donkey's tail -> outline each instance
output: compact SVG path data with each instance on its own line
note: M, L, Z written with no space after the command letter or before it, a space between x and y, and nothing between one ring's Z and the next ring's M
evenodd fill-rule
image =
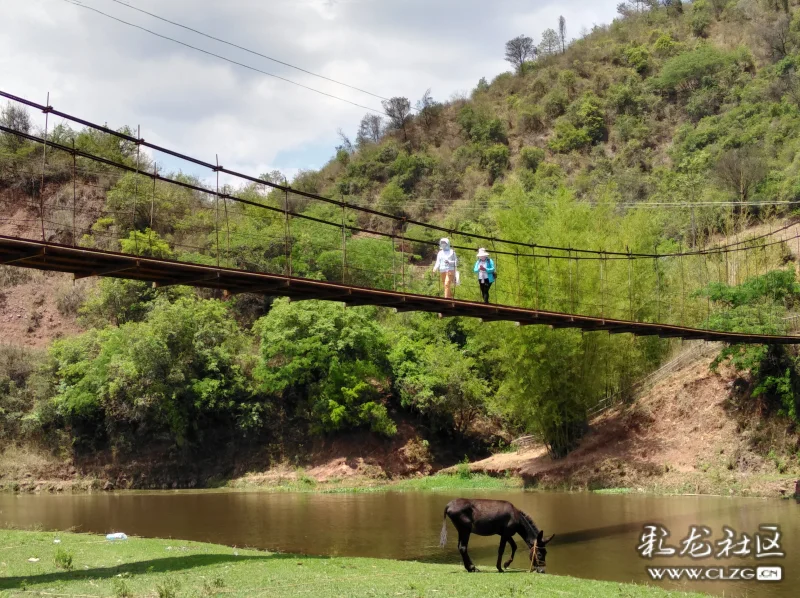
M443 523L440 534L440 547L445 547L447 540L447 527L446 523L447 519L447 508L445 508L443 520Z

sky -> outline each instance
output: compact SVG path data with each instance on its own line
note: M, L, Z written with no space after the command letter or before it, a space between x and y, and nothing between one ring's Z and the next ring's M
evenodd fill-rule
M115 128L140 125L143 139L213 163L218 155L222 166L253 175L278 169L291 179L299 170L320 168L333 156L340 128L353 139L367 107L381 111L380 99L245 52L136 11L115 0L80 0L82 7L69 0L0 0L0 90L44 104L49 92L51 105L58 110ZM613 21L618 0L314 0L124 0L127 4L306 70L385 97L405 96L415 103L429 87L435 100L445 101L455 94L471 92L481 77L490 79L512 67L504 60L504 42L523 33L539 41L544 28L557 28L559 14L566 18L568 38L578 37L582 29ZM114 20L86 7L229 59L364 106L359 107L225 61ZM152 156L165 169L211 178L200 168L159 154ZM31 114L36 127L44 129L44 114Z

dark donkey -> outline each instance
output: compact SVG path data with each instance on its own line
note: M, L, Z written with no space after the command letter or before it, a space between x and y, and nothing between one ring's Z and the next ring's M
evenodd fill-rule
M513 539L514 534L519 534L531 550L532 567L536 566L537 572L545 573L546 544L550 542L555 534L544 540L543 534L528 515L514 507L510 502L498 500L472 499L459 498L449 502L445 508L443 524L440 537L440 546L444 548L447 538L446 517L450 518L458 532L458 548L468 572L477 571L467 552L470 534L474 533L483 536L500 535L501 539L498 553L497 570L503 573L503 568L508 568L513 560L517 547ZM501 568L501 563L506 543L511 545L511 557ZM537 553L532 550L535 544Z

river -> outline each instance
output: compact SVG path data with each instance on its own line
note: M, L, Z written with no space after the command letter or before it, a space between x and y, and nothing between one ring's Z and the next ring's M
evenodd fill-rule
M448 544L443 550L438 545L444 506L454 495L434 492L388 492L341 494L182 491L78 495L0 495L0 526L106 533L113 531L147 537L173 538L312 555L359 556L460 564L454 527L448 520ZM790 597L800 592L800 573L787 564L797 561L800 549L800 505L790 500L697 496L607 495L587 493L461 492L461 496L507 499L532 516L546 534L557 534L548 551L548 573L593 579L645 583L649 581L646 565L682 565L739 567L782 565L782 582L737 581L649 582L661 587L690 589L728 596ZM741 558L692 560L687 557L662 557L649 562L636 552L646 524L661 524L672 533L665 544L679 548L694 524L712 528L712 543L723 537L723 526L753 535L761 525L780 525L780 547L786 558ZM473 535L468 549L479 569L494 571L499 537L484 538ZM514 567L527 568L526 551L520 541Z

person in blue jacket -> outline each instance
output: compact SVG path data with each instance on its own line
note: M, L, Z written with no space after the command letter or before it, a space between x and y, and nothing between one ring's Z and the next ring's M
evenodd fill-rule
M478 279L484 303L489 303L489 290L495 279L495 265L485 248L479 248L477 255L477 260L474 266L473 271L478 274Z

